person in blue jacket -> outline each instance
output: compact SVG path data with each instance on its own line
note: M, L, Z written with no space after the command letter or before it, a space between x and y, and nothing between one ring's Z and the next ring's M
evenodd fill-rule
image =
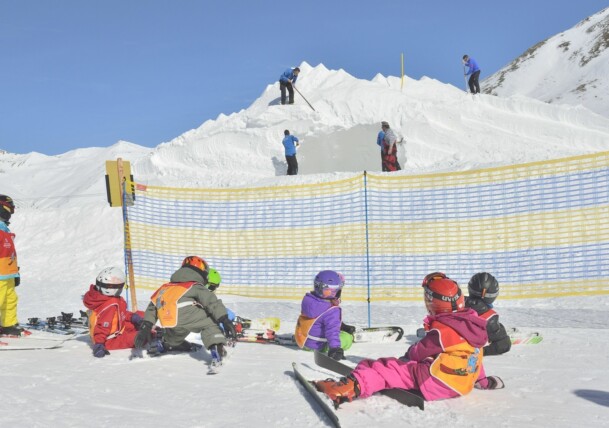
M464 55L462 59L464 65L468 67L468 70L465 76L470 75L468 82L469 87L472 94L480 93L480 87L479 83L480 69L475 59L471 58L467 55Z
M284 137L282 143L285 149L285 156L288 166L287 175L297 175L298 171L298 163L296 157L296 149L299 145L299 140L296 136L290 135L290 130L284 130Z
M383 141L385 137L385 133L384 130L380 130L377 136L377 145L379 146L381 155L381 161L383 162L384 155L383 154Z
M298 76L301 70L297 67L293 69L288 69L281 75L279 79L281 94L281 103L282 105L286 104L286 88L289 93L289 99L288 103L293 105L294 101L294 92L293 85L295 85Z

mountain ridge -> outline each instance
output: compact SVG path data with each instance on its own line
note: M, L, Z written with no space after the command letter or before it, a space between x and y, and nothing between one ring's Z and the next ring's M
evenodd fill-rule
M482 82L483 93L504 97L515 95L523 95L546 102L576 105L580 104L601 115L609 118L609 107L607 75L609 71L609 8L605 9L581 21L571 28L534 45L506 66L489 77Z

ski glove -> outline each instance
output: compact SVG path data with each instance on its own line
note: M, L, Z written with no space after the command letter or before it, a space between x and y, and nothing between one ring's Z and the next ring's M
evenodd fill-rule
M340 348L330 348L328 352L328 356L333 359L338 361L346 358L344 356L344 351L343 349L339 347Z
M98 343L93 346L93 353L94 357L98 358L102 358L106 355L109 355L110 353L111 352L107 351L104 344Z
M143 349L145 345L151 341L152 337L152 330L153 324L148 321L142 321L140 329L135 338L134 346L138 349Z
M234 325L227 315L224 315L218 319L218 321L224 331L224 335L228 338L237 340L237 333Z
M475 388L478 389L491 390L504 388L504 383L500 377L496 376L488 376L485 378L481 379L475 383Z
M341 331L347 332L348 333L352 335L355 333L356 329L356 327L351 325L348 325L344 323L341 323Z
M133 313L131 319L131 323L136 327L136 331L140 326L143 320L143 317L136 313Z
M20 277L18 276L14 278L14 282L16 288L17 287L20 285Z

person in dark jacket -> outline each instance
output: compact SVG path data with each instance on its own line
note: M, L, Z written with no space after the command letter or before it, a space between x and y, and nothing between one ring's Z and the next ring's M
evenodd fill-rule
M470 76L468 82L469 87L472 94L480 93L479 77L481 71L475 59L471 58L467 55L464 55L462 59L464 66L468 66L468 70L465 74L465 76Z
M294 92L293 85L294 87L298 76L301 70L297 67L293 69L288 69L281 75L279 79L281 95L281 103L282 105L286 104L286 89L289 93L289 104L294 104Z
M344 352L352 346L355 327L342 323L342 310L340 306L340 298L344 284L344 278L342 274L331 270L326 270L318 273L314 281L314 290L304 296L301 306L301 314L297 322L295 333L295 339L300 348L307 350L319 350L323 352L327 352L330 357L336 360L344 359Z
M487 320L487 333L490 344L484 347L484 355L488 356L502 354L508 352L511 348L511 340L505 328L499 321L499 316L493 308L493 303L499 294L499 283L493 275L485 272L481 272L472 276L468 284L469 295L465 300L466 307L474 309L479 316Z
M136 335L135 344L136 348L141 349L152 340L152 329L158 319L163 329L162 342L161 348L166 351L188 351L193 350L192 344L184 339L192 332L200 334L203 345L213 354L221 356L226 356L225 346L228 338L235 339L237 334L233 323L229 319L226 307L210 288L208 281L208 274L209 266L204 260L196 256L189 256L184 259L182 267L171 276L170 281L159 288L151 297L151 301L146 309L140 332Z

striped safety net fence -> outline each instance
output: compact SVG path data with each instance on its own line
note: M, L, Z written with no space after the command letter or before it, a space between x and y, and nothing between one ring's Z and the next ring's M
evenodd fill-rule
M423 175L359 174L347 179L310 184L253 188L205 189L166 188L127 183L133 190L134 201L126 206L126 250L131 252L135 286L153 290L165 283L187 255L198 255L221 272L223 280L220 292L254 297L298 299L312 288L314 275L320 270L331 269L344 273L347 285L343 293L343 300L420 300L422 295L421 281L428 272L441 271L457 281L466 292L468 279L476 272L491 272L500 282L502 298L546 297L609 294L609 152L592 155L471 171Z

